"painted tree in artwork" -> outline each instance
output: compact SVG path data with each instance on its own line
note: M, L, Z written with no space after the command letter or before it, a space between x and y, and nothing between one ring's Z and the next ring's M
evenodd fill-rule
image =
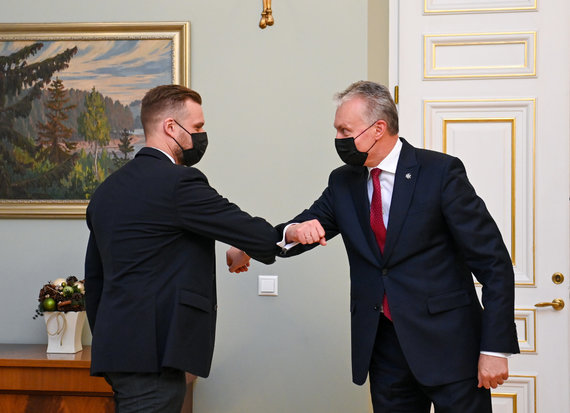
M42 188L65 175L73 166L71 161L55 164L48 162L43 162L38 159L40 149L32 137L25 136L14 128L14 123L17 118L25 118L29 116L32 106L32 102L40 96L45 85L49 84L54 73L67 68L71 59L77 52L77 47L68 49L52 57L33 63L27 62L43 48L43 43L34 43L6 56L0 56L0 198L9 199L43 197Z
M48 100L44 103L47 122L45 123L37 122L38 134L38 142L47 158L54 164L62 163L70 158L77 144L70 140L73 134L73 129L67 127L65 123L68 118L68 112L77 106L68 104L69 98L62 81L57 77L50 85L48 89Z
M129 154L135 151L134 147L131 142L133 138L132 135L132 131L125 128L120 132L120 137L118 147L119 152L123 153L123 157L118 156L115 152L113 152L115 165L118 167L120 167L125 164L129 161Z
M110 128L108 119L105 113L104 97L93 87L91 92L85 97L85 111L81 113L78 119L78 130L79 134L83 135L86 141L91 143L94 148L94 170L95 176L99 178L98 157L99 148L107 145L110 141ZM104 180L101 175L100 180Z
M123 153L124 156L123 159L128 159L128 155L134 151L134 147L131 143L132 139L132 132L127 129L123 129L121 132L121 138L120 138L118 147L119 151Z

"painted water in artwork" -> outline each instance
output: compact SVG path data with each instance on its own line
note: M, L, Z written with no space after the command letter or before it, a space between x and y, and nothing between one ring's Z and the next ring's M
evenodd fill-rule
M88 200L96 187L111 173L132 159L138 148L145 144L140 121L140 102L147 90L157 85L172 83L173 75L172 40L165 39L125 40L0 41L0 200Z

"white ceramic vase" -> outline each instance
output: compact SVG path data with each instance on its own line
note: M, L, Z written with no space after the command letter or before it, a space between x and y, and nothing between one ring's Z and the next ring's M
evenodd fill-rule
M78 312L71 311L67 312L44 312L44 316L48 338L47 353L76 353L82 350L82 344L81 340L83 327L86 317L86 311L80 311Z

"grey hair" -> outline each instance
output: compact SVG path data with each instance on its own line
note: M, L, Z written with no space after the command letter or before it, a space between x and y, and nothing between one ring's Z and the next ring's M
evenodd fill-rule
M366 120L370 123L380 119L386 121L389 133L393 135L397 135L399 131L398 111L390 93L387 87L370 81L359 81L352 84L345 90L336 94L335 99L338 106L353 98L358 97L364 99L367 105Z

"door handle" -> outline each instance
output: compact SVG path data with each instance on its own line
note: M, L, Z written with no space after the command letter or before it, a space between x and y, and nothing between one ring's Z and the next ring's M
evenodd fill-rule
M555 299L551 302L543 302L535 304L535 307L545 307L552 306L554 310L559 311L563 309L565 305L564 301L562 299L556 298L558 299Z

